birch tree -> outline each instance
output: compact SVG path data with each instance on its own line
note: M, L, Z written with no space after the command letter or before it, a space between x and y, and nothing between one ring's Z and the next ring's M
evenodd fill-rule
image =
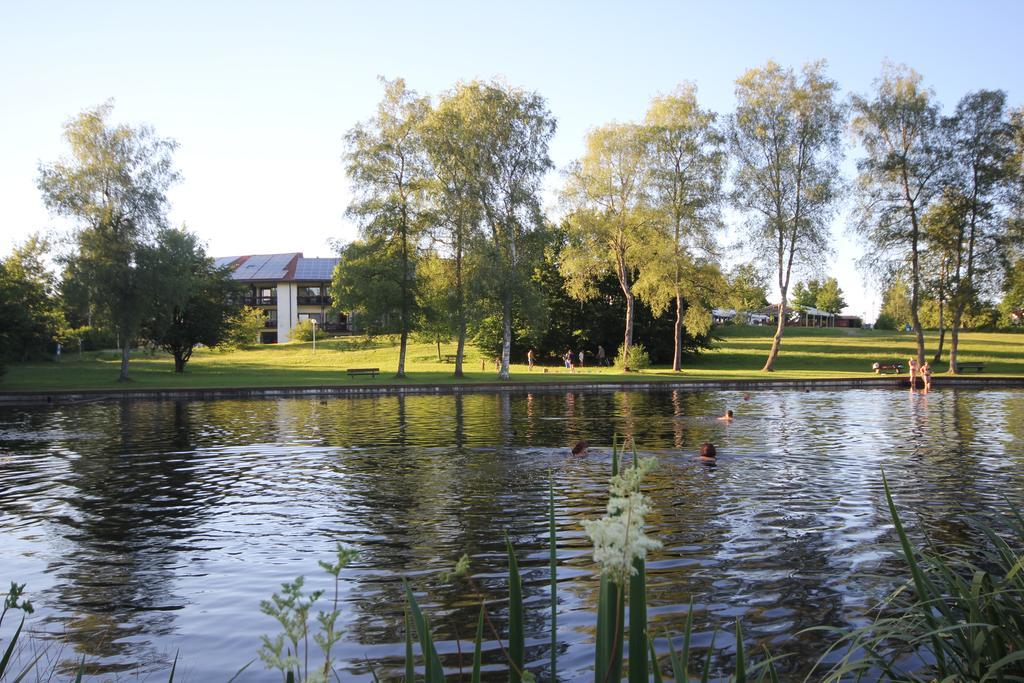
M166 226L167 189L180 179L173 166L171 156L177 145L173 140L159 138L149 126L134 127L110 122L113 105L110 101L73 117L65 126L64 135L70 149L70 155L49 164L41 164L37 183L47 207L56 214L70 217L76 224L75 253L68 258L85 285L94 308L115 325L121 341L121 360L119 381L129 381L129 353L147 309L149 298L145 278L139 267L140 254L151 244L157 230Z
M669 95L655 98L645 118L644 128L647 156L647 175L656 219L658 251L663 252L646 261L636 290L654 311L662 311L673 301L675 309L673 371L681 371L684 322L688 319L687 329L694 334L705 333L710 325L710 311L700 303L714 295L714 285L723 282L713 262L716 250L715 232L721 224L722 183L725 172L724 138L715 126L716 114L698 106L695 86L686 83Z
M451 311L450 318L457 344L454 377L464 377L463 364L467 335L469 286L473 276L473 247L480 243L483 210L476 192L477 187L474 175L480 168L474 156L477 151L473 144L474 126L468 117L473 111L471 91L457 89L442 96L424 122L423 137L431 163L432 176L428 187L432 218L431 237L442 248L442 256L450 261L451 284L448 295Z
M540 198L541 182L552 164L548 155L548 146L556 125L544 99L539 94L509 87L499 83L475 81L458 85L451 97L457 100L463 116L461 163L465 164L474 202L480 214L484 236L479 250L481 291L500 306L502 347L499 374L500 379L508 379L514 310L529 296L533 263L538 242L530 237L543 226Z
M618 356L627 359L632 345L635 316L635 300L634 283L641 263L647 255L654 232L654 218L648 198L645 140L642 128L633 124L610 124L591 131L587 137L586 154L571 166L563 195L571 211L567 222L568 244L563 255L562 270L570 295L579 300L593 298L596 280L608 271L614 272L625 299L624 341Z
M424 228L423 213L425 187L429 178L428 161L421 135L421 126L429 111L429 102L407 88L404 80L383 81L385 92L374 117L353 127L345 137L346 148L344 159L347 173L352 183L355 196L347 213L358 222L364 241L379 247L379 253L398 258L397 278L400 348L396 377L405 377L405 361L415 301L415 267Z
M773 264L780 296L777 328L763 371L773 372L783 337L787 296L794 266L814 260L818 262L829 247L829 224L842 189L839 168L841 157L841 135L845 122L845 108L837 102L838 85L825 75L825 61L806 64L799 75L770 61L762 68L750 70L736 82L737 105L729 130L730 150L735 160L733 204L749 216L748 227L751 247Z
M852 132L865 151L865 157L858 161L857 206L854 215L854 226L867 243L867 262L880 269L906 268L910 291L910 317L917 344L917 361L920 366L924 361L924 337L919 314L922 296L921 253L924 248L922 217L941 190L945 152L941 133L939 109L931 92L923 87L921 76L908 67L886 63L871 96L853 96Z
M960 100L953 115L945 122L950 138L950 175L946 192L948 199L939 226L944 228L940 237L949 261L949 282L951 315L949 373L958 375L959 335L965 311L993 281L999 273L998 251L1009 220L1009 191L1012 180L1013 132L1004 92L983 90L967 95Z

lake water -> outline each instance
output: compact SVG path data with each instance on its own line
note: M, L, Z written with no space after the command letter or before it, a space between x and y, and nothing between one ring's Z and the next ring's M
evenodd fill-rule
M368 660L382 677L399 673L404 653L402 577L407 577L429 614L447 667L457 673L460 646L468 669L479 600L437 578L465 552L471 556L475 585L491 599L495 624L504 627L505 531L517 547L527 596L527 656L540 680L548 680L547 497L549 474L554 480L559 571L559 681L588 680L591 665L597 579L582 521L603 514L613 435L633 438L641 455L657 455L660 467L647 480L654 507L648 531L665 545L648 560L649 612L653 633L680 632L692 597L698 656L714 641L716 664L727 665L734 650L734 621L741 620L749 649L762 644L783 655L786 677L804 673L824 647L824 636L795 633L817 625L864 624L866 611L892 588L902 565L887 547L894 539L881 485L883 467L914 534L925 521L936 543L968 542L972 533L964 515L999 516L1010 502L1024 504L1024 390L936 391L928 395L876 389L835 391L518 393L364 398L134 402L0 409L0 581L24 581L38 611L30 620L37 643L51 639L51 654L73 665L83 654L98 678L133 679L167 669L180 651L176 681L225 681L256 654L261 634L277 634L277 624L259 612L259 602L300 574L311 588L329 587L316 561L329 559L338 540L359 550L359 559L341 575L343 639L336 649L341 680L369 680ZM719 462L709 466L692 458L701 441L718 443ZM240 677L244 682L281 680L257 661ZM502 657L492 641L484 657L493 678L500 677ZM580 438L593 444L589 458L570 458L567 449ZM729 407L738 414L731 425L713 419Z

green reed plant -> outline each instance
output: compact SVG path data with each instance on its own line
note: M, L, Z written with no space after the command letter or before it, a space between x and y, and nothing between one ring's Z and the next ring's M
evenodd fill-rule
M4 600L2 610L0 610L0 627L2 627L3 621L9 611L18 611L22 613L20 621L9 641L0 660L0 679L3 679L17 647L26 618L29 614L33 613L34 609L31 603L25 596L25 584L18 584L12 581ZM42 656L41 654L24 668L22 672L16 675L12 680L21 680L29 673ZM1 648L4 641L0 641Z
M265 635L261 637L262 644L257 654L267 668L279 670L285 683L325 683L333 670L332 647L342 638L342 630L336 625L340 614L340 572L357 557L357 552L338 543L335 548L335 562L319 562L320 567L333 578L333 597L332 608L328 611L319 611L316 616L317 629L313 634L313 640L323 656L323 665L310 669L310 611L325 591L319 590L308 594L303 591L305 580L301 575L292 582L283 583L281 593L274 592L270 600L261 601L260 611L274 618L281 626L282 632L271 638Z
M997 532L991 525L970 516L964 516L985 542L979 547L915 547L909 539L883 471L884 492L909 578L882 603L879 616L872 624L855 630L827 629L841 636L828 652L846 648L845 656L826 673L825 681L837 681L865 675L900 681L1024 681L1024 518L1013 508L1008 519L1009 531Z

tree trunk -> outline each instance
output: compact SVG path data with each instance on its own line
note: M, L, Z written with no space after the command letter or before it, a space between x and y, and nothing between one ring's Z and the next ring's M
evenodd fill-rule
M401 309L400 314L401 318L400 322L401 326L400 349L396 378L405 378L405 363L410 323L410 257L408 239L408 217L406 207L403 203L402 209L401 240L402 258Z
M633 331L635 311L635 297L630 289L626 295L626 312L625 327L623 351L622 356L624 363L627 362L632 344Z
M467 323L466 321L462 275L462 244L460 231L456 241L455 268L456 303L457 323L457 349L454 375L457 379L463 377L463 357L465 345Z
M674 327L674 341L673 372L681 372L681 357L683 324L683 299L681 294L677 289L676 296L676 315Z
M403 318L402 329L400 337L400 353L398 363L398 368L396 374L396 378L405 378L405 362L408 339L408 332L405 320L404 310L403 312Z
M937 352L933 358L933 364L940 363L943 351L945 334L944 315L944 299L940 295L938 313L939 331L939 336Z
M912 286L911 307L912 326L917 340L917 352L916 356L918 368L923 365L925 352L924 347L924 337L919 315L920 295L919 228L917 214L917 208L911 196L905 165L903 171L903 182L904 196L908 206L912 226L911 241Z
M129 370L129 353L130 353L128 340L126 338L124 342L121 346L121 359L120 372L118 380L120 382L125 382L129 381L128 368Z
M464 319L460 323L460 328L458 333L456 361L454 375L455 377L460 378L464 376L463 367L463 359L466 337L466 323Z
M958 361L958 349L959 333L962 316L962 306L954 306L951 326L950 337L949 366L948 373L954 375L959 374Z
M775 327L775 335L771 341L771 349L768 353L768 358L765 362L765 367L760 370L764 373L771 373L775 372L775 360L778 356L778 350L782 345L782 332L785 328L785 302L778 304L778 323Z
M436 339L436 345L438 362L441 362L440 340L440 339Z
M181 351L175 351L173 355L174 355L174 359L175 373L182 374L184 370L186 363L186 359Z
M769 354L765 364L762 369L762 372L774 372L774 365L780 350L782 337L784 332L785 322L785 308L787 291L784 287L781 291L781 302L779 306L777 327Z
M512 302L512 295L511 291L506 291L503 297L503 334L501 362L499 375L499 379L504 380L510 380L509 366L510 360L511 332Z

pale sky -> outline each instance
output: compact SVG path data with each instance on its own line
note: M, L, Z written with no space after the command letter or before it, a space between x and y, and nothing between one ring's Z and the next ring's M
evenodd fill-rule
M60 2L0 0L0 255L31 233L61 226L46 213L35 185L38 164L63 155L62 124L75 113L114 97L116 121L152 124L159 135L179 141L175 161L185 180L170 192L173 224L185 223L206 242L210 255L302 251L307 256L330 256L329 239L352 240L356 231L343 215L349 196L341 161L343 135L353 124L372 115L381 94L377 76L402 77L418 91L436 95L461 80L495 77L544 95L559 124L550 152L559 171L581 152L587 129L608 122L640 119L653 96L687 80L697 84L700 103L726 116L734 107L734 80L744 71L773 59L788 67L823 58L845 93L867 91L885 59L905 63L920 72L948 111L964 93L982 88L1004 88L1013 107L1024 103L1021 43L1024 2L796 2L461 2ZM845 233L846 211L834 224L835 253L821 260L819 275L836 274L850 304L847 312L873 318L878 305L877 287L853 267L861 249ZM747 260L733 228L722 239L735 245L730 260ZM852 178L857 150L849 149L845 172ZM562 179L554 172L547 181L552 193Z

